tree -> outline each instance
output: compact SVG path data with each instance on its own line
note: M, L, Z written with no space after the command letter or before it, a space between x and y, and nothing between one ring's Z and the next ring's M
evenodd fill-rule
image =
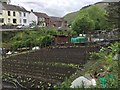
M42 42L42 46L45 47L51 45L53 38L52 36L48 35L47 35L43 37Z
M92 5L94 6L90 6L90 7L86 9L87 10L83 12L85 13L89 13L88 14L91 20L92 19L94 21L95 25L95 30L103 30L107 28L107 24L106 17L107 13L105 9L106 8L100 7L102 6Z
M87 33L92 31L93 29L94 31L95 25L94 21L90 19L88 15L86 15L82 17L79 17L74 21L72 25L72 29L77 32L77 34L83 33Z
M76 30L74 26L79 26L80 25L79 22L83 23L84 21L84 24L85 24L85 20L86 22L88 18L88 21L92 22L93 24L94 22L94 27L93 25L94 28L92 29L97 30L102 30L106 29L108 25L107 26L106 16L107 14L105 9L99 6L93 5L84 9L81 9L79 12L78 17L76 17L74 23L73 21L72 29L76 31L77 31L77 33L78 33L82 32L80 31L80 27L76 27ZM81 23L81 27L84 28L86 28L84 27L88 24L85 25L82 24ZM82 21L81 19L83 19L83 22ZM79 30L80 32L78 32Z

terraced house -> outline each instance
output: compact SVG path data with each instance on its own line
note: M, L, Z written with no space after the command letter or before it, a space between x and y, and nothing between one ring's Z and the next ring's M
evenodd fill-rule
M44 13L38 12L33 12L33 11L32 9L29 15L29 23L31 24L35 23L34 24L39 26L42 27L53 27L58 28L58 27L62 28L66 28L67 26L67 20L66 22L63 18L59 17L51 17Z
M0 26L1 24L3 29L4 27L2 26L5 26L6 29L6 26L11 26L9 27L8 27L9 29L12 26L21 25L27 26L30 25L36 26L36 25L40 27L49 27L62 28L66 28L67 26L67 20L66 22L63 18L59 17L51 17L46 14L47 13L37 12L33 12L33 10L29 11L27 11L24 7L13 5L10 4L10 0L0 0L1 5L2 9L0 16Z
M12 5L7 3L3 3L2 1L2 14L0 16L1 22L2 20L1 24L4 25L21 25L19 24L24 25L29 25L29 21L28 23L29 19L29 12L24 8L20 6Z
M33 11L32 9L29 15L29 23L31 24L35 23L34 24L39 26L42 27L46 27L50 26L50 18L47 14L39 12L33 12Z

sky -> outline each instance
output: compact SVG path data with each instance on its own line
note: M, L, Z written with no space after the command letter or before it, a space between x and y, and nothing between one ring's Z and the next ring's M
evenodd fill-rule
M33 9L33 11L46 13L47 14L50 16L62 17L67 14L73 12L80 10L81 8L87 5L93 4L97 2L101 1L103 0L11 0L11 4L13 4L17 5L22 6L28 10L31 11L29 10Z

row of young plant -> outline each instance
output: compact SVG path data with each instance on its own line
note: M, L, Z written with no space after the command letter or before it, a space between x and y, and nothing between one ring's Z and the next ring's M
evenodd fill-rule
M30 75L30 76L34 76L39 78L43 78L47 80L52 82L53 80L58 81L59 81L63 80L65 76L68 76L72 74L70 73L72 73L77 69L75 69L68 67L62 67L52 66L44 65L30 64L26 64L18 62L19 63L17 63L13 61L9 62L5 61L3 63L3 72L7 72L17 74L21 74L25 76Z
M9 82L15 83L13 84L17 85L17 89L19 87L23 88L23 90L29 90L31 88L40 88L42 90L48 89L47 90L51 88L53 88L53 86L54 84L49 82L45 82L40 80L38 80L32 77L26 77L18 75L6 73L3 73L2 81L10 83Z
M120 44L119 42L115 42L117 43L111 44L111 45L106 47L102 47L99 52L94 52L90 53L90 58L88 59L92 60L88 62L95 62L90 65L92 66L87 66L87 67L87 69L83 71L86 72L82 75L84 76L84 75L89 73L90 74L96 71L97 71L98 73L101 68L105 71L108 69L112 70L111 71L112 76L113 74L113 80L111 80L108 78L108 74L110 73L106 73L105 75L107 88L113 88L117 89L120 83L119 76L118 76L120 71L119 71L120 55ZM70 88L70 86L72 82L80 71L77 71L77 72L70 77L71 78L66 78L64 82L60 84L55 86L55 88L61 88L61 90L66 90L66 88ZM90 87L91 89L93 88L97 90L97 88L103 88L99 80L97 80L97 85L94 87ZM77 89L79 90L80 88L83 89L84 89L84 87L82 86ZM87 65L87 62L86 64Z
M52 62L52 63L47 62L45 63L46 62L36 61L32 60L32 58L27 60L26 60L20 56L23 60L20 60L19 57L16 61L16 59L12 59L16 56L12 56L14 57L12 58L8 57L10 58L3 59L3 74L5 74L5 79L3 79L9 81L9 78L8 80L6 79L10 77L14 78L19 81L19 83L23 85L24 86L29 87L30 85L30 88L42 88L46 87L49 88L48 84L49 85L53 82L54 79L56 84L59 80L60 83L62 79L63 82L64 77L69 76L75 71L78 66L74 64L57 63ZM47 80L48 81L50 82L47 84L44 84L45 81L44 80L39 84L36 80L39 79L40 82L42 80L38 78L42 78L43 78ZM25 79L23 78L27 78L28 76L33 80L31 81ZM38 77L34 79L32 79L34 77ZM32 81L34 81L35 79L35 82Z

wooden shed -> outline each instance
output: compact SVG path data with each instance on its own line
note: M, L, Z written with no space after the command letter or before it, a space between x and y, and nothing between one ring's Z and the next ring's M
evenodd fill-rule
M55 45L59 44L63 44L71 42L70 41L71 36L69 35L54 35L54 43Z

